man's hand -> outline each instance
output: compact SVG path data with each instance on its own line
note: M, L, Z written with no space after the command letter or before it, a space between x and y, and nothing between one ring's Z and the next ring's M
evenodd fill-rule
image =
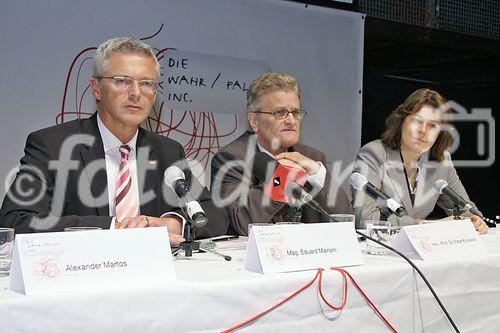
M286 159L282 159L277 161L282 165L295 168L300 170L304 170L305 172L305 169L296 163L290 160Z
M134 217L127 217L120 221L120 222L116 221L115 224L115 229L134 228L144 228L149 226L149 217L142 215Z
M162 227L167 226L169 233L169 239L171 244L178 244L185 240L182 236L182 222L180 218L176 216L169 216L161 218L154 217L142 215L135 217L128 217L124 219L121 222L115 221L115 229L134 228L157 227Z
M313 175L317 173L320 169L320 165L315 161L303 155L298 152L286 152L276 155L275 157L281 164L291 166L296 166L297 165L305 170L309 175Z

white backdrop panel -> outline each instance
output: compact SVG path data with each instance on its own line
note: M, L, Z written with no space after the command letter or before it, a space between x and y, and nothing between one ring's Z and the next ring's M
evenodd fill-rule
M0 176L3 180L10 170L17 167L27 135L31 131L75 118L72 112L93 113L96 108L89 92L85 90L94 48L108 38L127 35L141 38L157 34L146 41L158 49L173 48L182 51L261 61L275 71L289 72L297 77L302 88L302 103L309 114L303 123L302 142L316 147L326 153L329 160L343 162L342 170L353 159L360 145L363 36L364 22L361 14L277 0L182 0L108 1L88 0L79 2L58 0L33 1L20 0L4 2L0 8L0 74L0 96L2 120L0 124L0 149L2 156L0 163ZM246 128L244 110L235 110L235 114L198 115L200 121L209 117L225 132L233 132L207 148L204 154L192 154L196 159L204 158L206 165L216 149L230 141ZM168 132L171 137L180 141L189 149L196 147L191 137ZM68 90L63 104L63 98L66 85ZM71 72L69 66L78 58ZM1 187L0 199L6 190ZM240 91L241 98L245 99L245 92Z

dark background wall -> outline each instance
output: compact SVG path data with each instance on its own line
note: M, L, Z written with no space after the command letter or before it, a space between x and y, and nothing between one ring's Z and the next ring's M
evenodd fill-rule
M347 5L332 1L300 1L300 2L362 12L366 14L364 54L362 144L378 138L384 129L384 121L388 114L412 92L418 88L427 87L438 91L448 99L456 101L469 111L473 108L490 108L494 118L498 119L500 104L500 2L496 0L424 0L359 0ZM497 194L500 189L498 176L499 170L497 160L490 167L465 167L457 168L459 175L471 198L488 217L500 216L500 207ZM454 160L485 158L477 154L477 122L461 122L456 124L460 137L460 147L451 155ZM495 156L499 156L497 143Z
M450 100L456 101L470 112L472 108L491 108L494 119L498 117L500 90L499 80L500 76L500 43L496 40L479 38L472 36L367 17L365 29L364 76L362 144L378 138L384 129L384 118L413 91L422 87L427 87L438 91ZM498 169L497 161L491 167L468 167L456 168L470 196L487 215L493 217L500 214L496 192L499 190ZM477 153L477 121L455 123L460 136L460 146L452 155L453 160L474 159L482 158ZM494 146L498 153L498 145Z

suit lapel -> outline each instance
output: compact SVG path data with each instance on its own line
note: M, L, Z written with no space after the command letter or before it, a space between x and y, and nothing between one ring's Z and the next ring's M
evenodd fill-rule
M410 198L407 185L407 181L404 170L403 162L402 162L399 150L395 149L388 149L388 155L389 159L386 166L387 173L388 173L390 182L396 197L394 198L398 201L405 207L411 217L413 214L414 208L411 202L411 198Z
M104 148L102 140L98 130L97 121L97 115L95 114L87 119L82 120L82 134L86 134L95 138L93 145L81 144L80 156L82 160L84 171L87 177L88 182L94 199L103 198L102 202L95 201L95 205L98 215L103 216L109 216L109 205L107 187L107 180ZM91 172L91 170L98 170L95 172ZM88 167L92 164L92 167Z
M139 130L136 148L137 148L137 169L140 206L141 214L155 216L159 216L161 208L158 203L162 200L154 200L154 198L150 198L150 191L155 196L162 196L162 188L163 176L159 167L159 159L150 141L145 134L143 129L141 127Z

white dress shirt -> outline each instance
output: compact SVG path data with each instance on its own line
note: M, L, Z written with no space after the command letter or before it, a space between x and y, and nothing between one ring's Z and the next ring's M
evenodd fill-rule
M97 116L98 128L102 139L105 155L105 159L107 180L109 211L109 216L115 216L115 203L117 179L118 172L121 161L121 155L119 149L123 144L104 124L98 114ZM128 145L131 148L128 159L129 163L129 169L132 182L130 190L135 192L136 205L138 209L139 216L140 214L139 193L137 175L136 150L136 146L138 131L136 131L135 136L128 142L124 144Z
M121 155L119 149L123 144L103 123L98 113L97 118L98 128L102 139L105 155L105 159L107 180L109 211L109 216L113 217L110 227L110 229L114 229L116 220L115 203L117 179L118 172L121 161ZM130 190L135 192L135 197L139 215L141 214L140 210L138 181L137 172L136 147L138 131L138 129L134 136L130 141L126 143L131 149L128 160L129 162L129 169L132 182ZM170 215L178 216L182 221L182 233L183 235L185 221L184 217L174 212L168 212L161 215L163 217Z

